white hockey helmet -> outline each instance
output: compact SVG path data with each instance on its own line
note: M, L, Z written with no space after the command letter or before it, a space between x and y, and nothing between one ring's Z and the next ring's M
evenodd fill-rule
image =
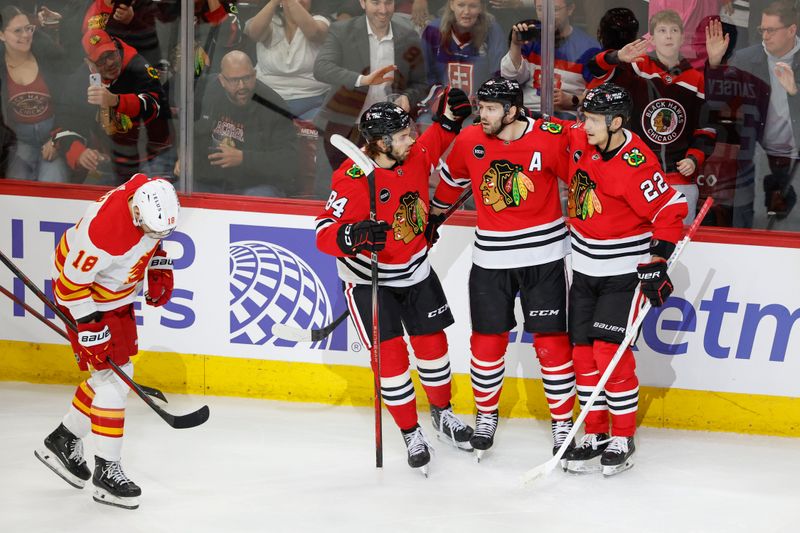
M167 238L176 228L179 216L180 206L176 191L171 183L162 179L152 179L138 188L133 195L132 206L136 208L134 212L134 225L148 228L146 232L149 236L159 239Z

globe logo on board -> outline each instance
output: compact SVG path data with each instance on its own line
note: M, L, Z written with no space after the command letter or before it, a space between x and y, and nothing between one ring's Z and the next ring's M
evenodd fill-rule
M298 343L273 337L271 331L272 325L278 323L301 329L318 329L333 321L330 299L321 280L307 262L291 251L277 244L261 241L246 240L231 243L229 248L230 330L230 340L233 343L288 347L294 346ZM311 348L329 348L332 336L310 345Z

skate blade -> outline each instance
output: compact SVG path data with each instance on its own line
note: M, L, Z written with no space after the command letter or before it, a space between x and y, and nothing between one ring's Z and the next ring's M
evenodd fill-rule
M58 460L53 453L46 449L37 449L34 453L37 458L51 470L74 488L83 489L85 485L86 481L76 476L64 468L62 464Z
M484 455L487 450L483 450L475 449L476 458L476 462L479 463L480 463Z
M423 476L427 479L429 474L429 467L428 465L424 465L424 466L418 468L418 469Z
M471 453L474 449L469 441L460 442L456 441L440 432L436 432L437 439L442 440L446 442L456 448L463 451Z
M607 466L602 466L602 472L604 477L610 477L616 475L629 469L633 467L634 463L631 458L630 458L621 465Z
M582 475L599 473L602 472L603 468L600 464L600 458L598 457L594 459L584 461L566 460L564 466L566 472L573 474Z
M95 486L93 497L94 501L103 504L130 510L136 510L139 506L139 502L138 497L131 497L125 498L114 496L105 490Z

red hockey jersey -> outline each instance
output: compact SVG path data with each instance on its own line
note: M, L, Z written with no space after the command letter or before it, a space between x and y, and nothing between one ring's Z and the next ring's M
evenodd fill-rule
M591 276L606 276L636 272L637 263L650 261L649 247L652 238L676 243L682 235L682 219L687 215L686 198L667 184L663 171L652 151L633 133L624 129L625 142L610 160L604 160L597 149L588 142L583 126L578 124L568 129L569 147L569 168L568 213L571 227L572 269Z
M124 184L106 194L89 207L81 220L65 232L55 250L52 273L56 301L69 309L74 319L79 319L98 311L107 311L127 305L134 300L143 280L149 262L160 241L146 236L142 230L134 225L129 202L136 190L150 179L143 174L137 174Z
M390 222L392 227L385 248L378 253L379 269L379 284L387 286L405 287L413 285L427 278L430 272L427 242L423 234L428 223L429 202L428 179L439 159L455 136L434 123L416 142L404 163L391 169L375 168L375 182L377 219ZM337 246L337 235L341 225L369 220L369 191L366 175L348 158L332 175L332 191L323 212L316 220L317 247L323 252L337 257L338 275L344 282L367 284L371 282L371 267L369 253L363 252L355 256L348 256Z
M485 134L479 124L462 130L441 170L441 177L432 205L442 208L448 208L466 187L472 186L477 212L477 225L473 250L473 263L484 268L493 269L511 268L543 264L563 258L569 253L568 232L562 212L558 189L558 176L566 177L566 125L560 122L526 118L527 126L522 137L513 141L506 141Z

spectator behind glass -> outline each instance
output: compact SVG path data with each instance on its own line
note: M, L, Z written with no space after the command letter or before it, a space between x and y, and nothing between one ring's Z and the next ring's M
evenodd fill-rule
M576 6L573 0L554 0L555 28L555 74L553 100L555 114L564 118L574 118L587 83L592 78L588 68L589 61L600 49L599 43L581 30L571 25L570 18ZM523 41L520 37L520 33L532 27L525 23L520 23L513 26L512 37L508 52L503 58L501 64L501 73L503 77L517 80L524 89L524 104L533 111L541 111L541 42L538 38L530 42ZM542 18L543 0L536 0L536 10L538 18Z
M323 102L329 88L327 84L316 80L313 75L314 63L320 48L326 37L330 23L326 18L320 15L311 15L312 0L269 0L261 10L245 24L245 34L257 42L256 48L257 58L256 71L258 80L274 90L285 100L291 113L304 120L311 120Z
M52 138L56 125L56 104L53 93L59 90L59 82L52 71L59 54L55 45L45 36L35 39L35 26L31 24L29 17L14 6L8 6L0 10L0 82L2 86L2 114L8 126L16 135L16 146L10 153L10 163L3 177L54 182L64 182L68 180L69 171L63 158L57 152Z
M250 57L240 51L231 51L222 58L220 75L207 79L207 87L202 92L201 105L197 112L194 133L194 182L196 191L274 197L284 197L297 194L303 184L298 182L297 173L299 154L296 132L292 120L286 116L286 104L276 92L258 80Z
M422 35L423 51L426 63L428 83L462 89L470 97L484 81L498 74L501 59L506 51L506 38L492 15L487 12L486 0L449 0L442 12L442 16L432 21L425 29Z
M634 14L630 9L622 7L608 9L602 17L598 26L597 33L597 37L602 49L606 50L611 49L618 50L637 39L639 28L639 22Z
M705 87L703 73L693 68L680 52L684 37L682 20L676 11L664 10L653 15L649 21L650 39L638 39L618 50L607 50L597 55L590 63L590 69L598 79L592 82L592 86L610 81L627 89L632 96L633 110L629 128L640 137L656 155L665 173L666 183L686 196L689 209L684 224L690 224L695 216L699 193L696 178L705 161L713 152L717 132L708 123L708 113L704 96ZM654 47L654 52L647 54L649 46Z
M778 1L764 8L759 29L763 42L734 52L725 65L723 61L730 43L730 36L724 33L720 21L711 21L707 31L708 68L705 73L707 98L720 119L734 123L740 149L736 158L738 163L735 196L726 206L729 212L727 216L719 215L716 224L738 227L752 227L755 211L755 144L759 143L765 152L769 171L763 178L764 197L769 227L787 216L797 202L793 183L798 170L798 148L800 144L800 53L800 39L797 34L798 26L798 12L792 1Z

